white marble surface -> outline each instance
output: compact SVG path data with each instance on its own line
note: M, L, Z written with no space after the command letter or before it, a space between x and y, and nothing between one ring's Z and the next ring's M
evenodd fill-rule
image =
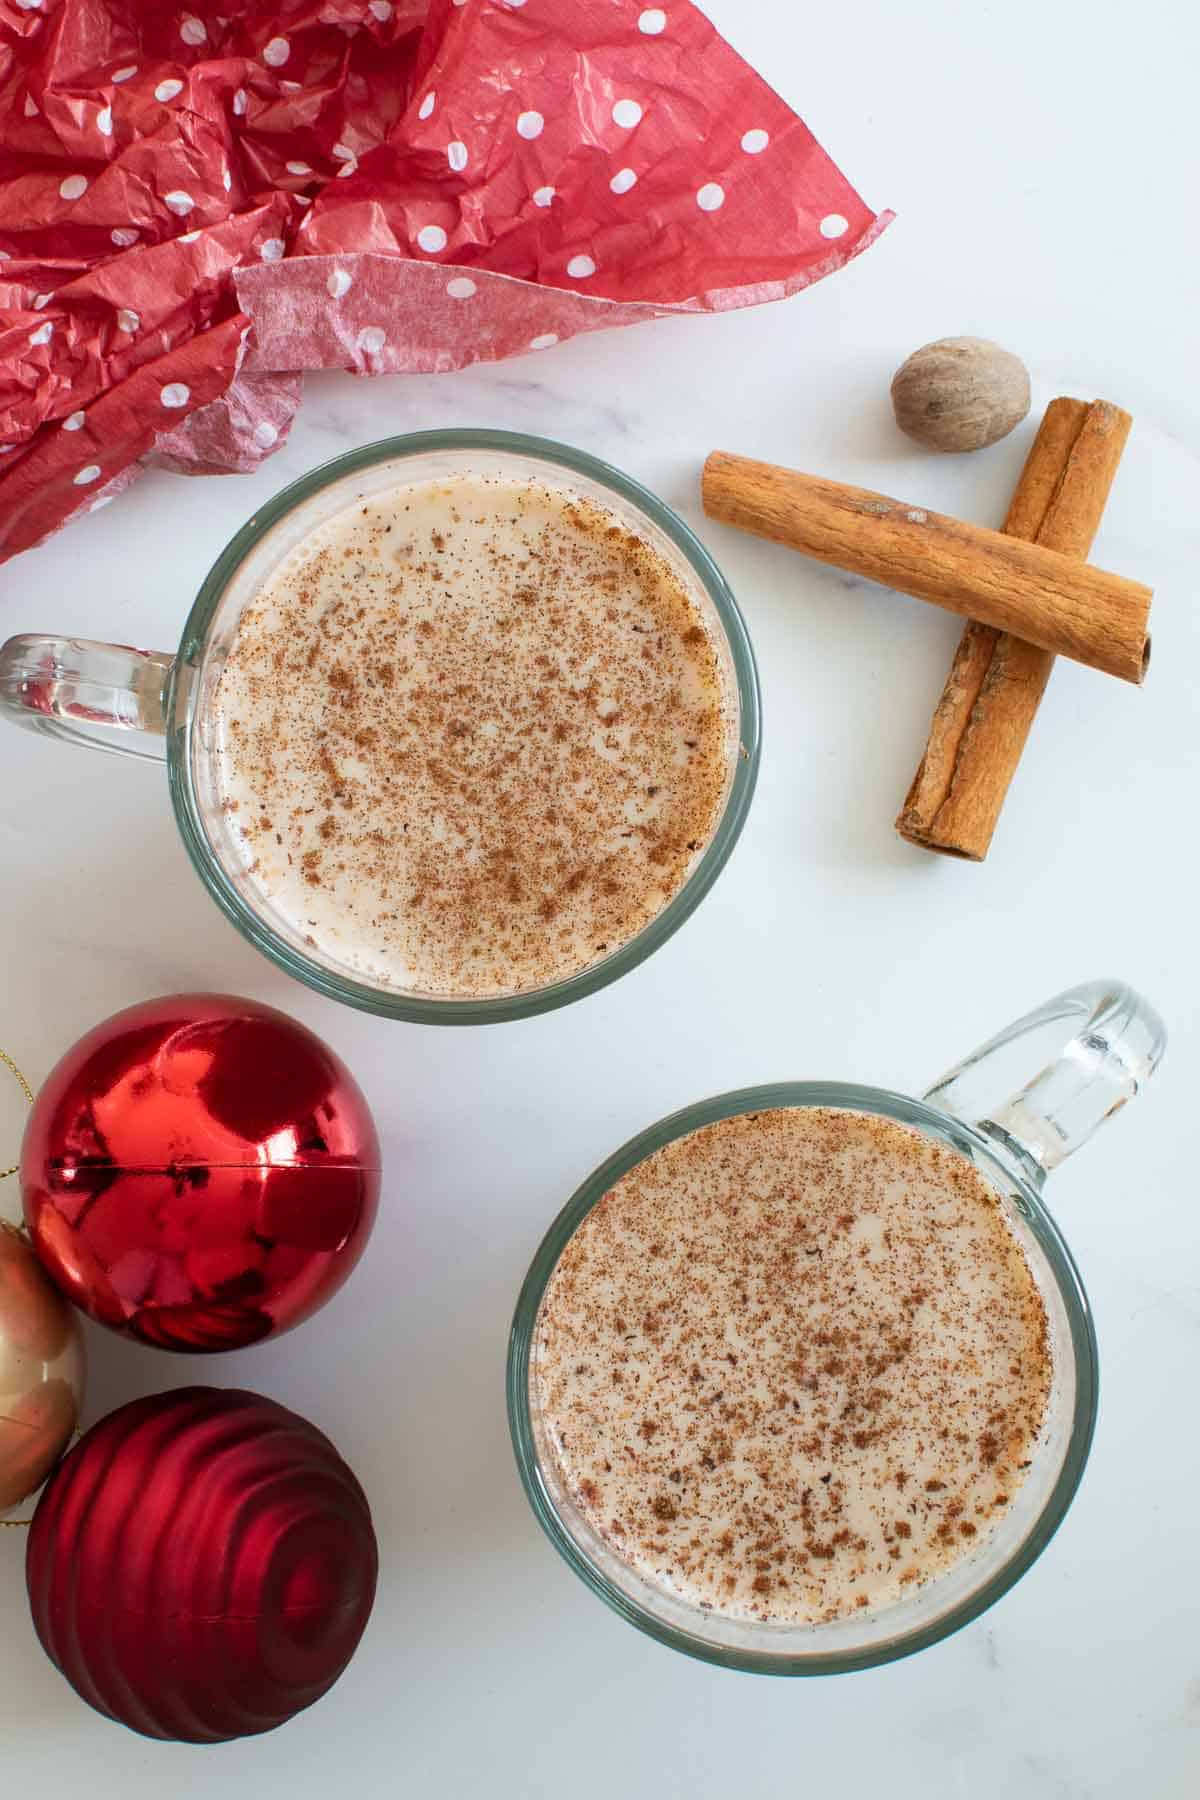
M163 771L5 732L0 750L0 1038L36 1081L83 1028L135 998L186 987L239 989L290 1009L326 1035L358 1072L381 1121L390 1173L377 1235L350 1289L294 1338L205 1364L200 1376L276 1394L329 1430L371 1493L384 1555L378 1607L355 1664L328 1700L274 1737L206 1752L149 1743L100 1722L42 1659L25 1611L18 1533L0 1540L0 1778L5 1796L377 1795L770 1800L788 1794L1185 1800L1200 1788L1196 1376L1200 1345L1193 1097L1197 1081L1197 447L1200 443L1192 98L1200 70L1195 12L1178 0L961 7L956 0L793 8L772 0L709 0L716 21L801 110L871 201L900 215L879 245L846 272L784 307L590 337L541 356L459 376L375 383L316 379L288 448L253 478L190 481L155 474L109 509L0 571L1 623L170 646L212 555L263 495L337 450L405 428L470 423L523 428L572 441L625 466L680 508L719 557L746 611L764 674L766 745L758 801L731 865L694 920L647 965L577 1008L516 1025L444 1033L356 1016L290 983L240 941L196 883L173 831ZM505 1336L514 1295L543 1226L581 1177L629 1134L681 1102L758 1079L835 1075L913 1089L1015 1012L1072 981L1110 972L1140 985L1166 1012L1174 1041L1151 1092L1056 1177L1051 1193L1094 1298L1103 1358L1103 1407L1091 1466L1070 1517L1040 1563L986 1618L929 1652L874 1673L792 1684L700 1667L641 1638L590 1597L540 1536L511 1467L501 1390ZM993 523L1001 516L1034 426L978 458L934 460L895 435L885 399L891 368L922 340L959 331L995 335L1029 360L1038 408L1060 391L1114 398L1137 418L1095 559L1158 584L1155 665L1144 693L1060 664L986 867L934 860L900 843L891 828L959 627L931 609L862 587L698 519L698 463L716 445L789 461ZM129 1397L195 1378L195 1365L92 1334L91 1418ZM0 1133L15 1135L16 1102L0 1087Z

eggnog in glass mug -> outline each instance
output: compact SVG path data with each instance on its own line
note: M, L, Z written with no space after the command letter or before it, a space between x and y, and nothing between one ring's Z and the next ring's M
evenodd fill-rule
M635 966L670 936L708 891L738 838L754 790L759 756L759 692L751 645L731 591L703 547L676 515L636 482L580 451L516 433L457 430L390 438L337 458L294 483L260 509L221 553L198 593L174 656L73 639L17 636L0 649L0 709L16 722L75 740L166 760L178 828L202 881L244 936L291 974L329 996L386 1016L435 1023L477 1023L541 1012L587 994Z
M708 1661L758 1673L805 1675L874 1666L928 1646L977 1616L1028 1570L1062 1520L1084 1471L1097 1413L1097 1350L1089 1304L1069 1249L1042 1197L1046 1175L1141 1087L1161 1057L1166 1035L1155 1010L1121 983L1097 982L1065 992L984 1045L920 1098L843 1083L789 1083L726 1094L684 1109L629 1142L584 1183L551 1227L532 1264L515 1311L507 1366L510 1423L520 1475L538 1520L573 1570L622 1617L666 1644ZM1042 1070L1013 1095L1017 1064L1038 1068Z

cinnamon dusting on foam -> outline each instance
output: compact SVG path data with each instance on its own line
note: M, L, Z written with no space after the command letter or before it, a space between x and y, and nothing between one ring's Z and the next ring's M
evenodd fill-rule
M723 1614L795 1624L826 1621L891 1603L977 1548L1009 1506L1029 1464L1048 1403L1052 1372L1045 1304L994 1192L962 1156L889 1119L819 1107L775 1110L726 1119L667 1145L629 1173L591 1211L565 1249L544 1294L533 1341L533 1396L566 1486L592 1526L630 1566L688 1601Z
M571 494L535 484L457 476L360 500L319 528L290 553L244 612L216 694L217 764L223 804L254 885L312 946L373 983L465 997L543 987L604 958L640 932L678 891L716 828L729 778L731 709L718 652L693 603L660 555L611 514Z

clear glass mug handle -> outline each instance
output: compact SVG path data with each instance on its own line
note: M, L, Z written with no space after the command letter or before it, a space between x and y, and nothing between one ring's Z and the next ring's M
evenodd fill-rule
M77 638L25 635L11 638L0 649L0 714L17 724L97 748L161 760L166 757L165 686L174 659L169 655Z
M927 1102L982 1131L1015 1158L1027 1180L1039 1188L1045 1176L1091 1136L1111 1116L1139 1092L1160 1061L1166 1045L1166 1029L1156 1010L1138 993L1118 981L1094 981L1065 991L1003 1030L944 1075L924 1096ZM1013 1084L1040 1052L1047 1060L1020 1089Z

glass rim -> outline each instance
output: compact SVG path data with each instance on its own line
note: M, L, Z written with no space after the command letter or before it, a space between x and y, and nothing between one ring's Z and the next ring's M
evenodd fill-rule
M637 480L587 452L530 434L480 428L445 428L380 439L329 459L287 485L257 509L222 549L202 583L188 615L169 677L165 707L169 788L177 824L191 862L211 895L242 936L284 971L321 994L376 1015L419 1023L466 1025L514 1020L552 1010L599 990L645 961L688 919L716 881L741 834L757 782L761 751L761 698L758 671L748 630L731 588L711 555L679 515ZM739 715L739 740L735 766L720 818L707 846L678 892L635 936L605 958L555 983L513 994L461 999L384 989L326 969L277 937L241 895L211 846L193 784L189 753L195 683L181 680L181 672L199 661L218 604L240 565L268 531L322 488L381 462L439 451L475 449L529 456L591 479L638 509L679 550L715 610L733 665Z
M1035 1188L997 1153L997 1145L965 1123L920 1100L889 1090L850 1083L809 1081L768 1084L728 1091L683 1107L639 1132L600 1164L575 1191L545 1232L525 1277L514 1311L507 1354L506 1389L510 1434L521 1483L540 1526L575 1574L618 1615L655 1640L701 1661L737 1671L785 1676L828 1675L883 1665L932 1646L974 1620L1011 1588L1039 1557L1059 1527L1077 1491L1090 1452L1098 1409L1098 1349L1090 1305L1077 1266L1057 1225ZM717 1644L678 1628L635 1601L591 1561L562 1520L541 1473L529 1400L530 1359L537 1316L545 1288L562 1252L587 1213L618 1180L655 1151L705 1125L746 1112L778 1107L837 1107L894 1118L936 1136L976 1162L982 1160L1019 1191L1039 1245L1045 1255L1067 1315L1075 1377L1075 1395L1067 1447L1053 1489L1016 1550L979 1587L935 1619L868 1646L832 1651L779 1652ZM822 1627L813 1626L815 1644Z

